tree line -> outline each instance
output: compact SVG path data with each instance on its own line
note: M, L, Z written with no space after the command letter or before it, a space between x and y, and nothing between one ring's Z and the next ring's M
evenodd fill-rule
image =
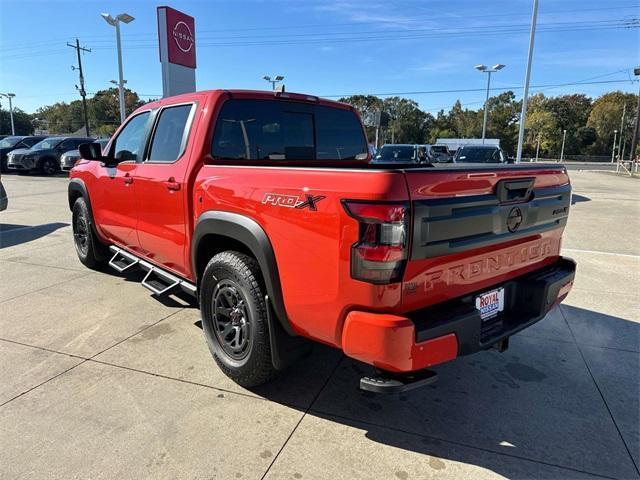
M559 158L565 129L566 133L564 155L611 155L614 141L614 131L618 130L616 145L622 136L622 151L628 155L634 126L638 96L630 93L614 91L593 99L583 94L572 94L549 97L539 93L529 98L523 155L534 156L539 145L539 157ZM481 138L484 107L476 110L464 108L460 101L456 101L449 111L441 110L434 115L421 110L418 103L413 100L396 96L385 98L369 95L357 95L339 99L355 107L365 119L373 119L382 112L383 123L387 125L379 131L379 143L435 143L437 138ZM486 138L499 138L503 148L510 154L514 154L517 146L521 101L515 99L515 92L507 91L489 98L487 103L488 115ZM368 137L372 143L376 134L374 126L366 125ZM623 108L625 113L623 122Z
M616 91L593 99L583 94L572 94L549 97L541 93L530 97L526 125L526 135L523 149L524 155L534 156L538 145L540 157L559 157L564 130L566 130L564 155L611 155L614 139L614 131L618 130L617 139L623 147L622 151L628 153L636 115L637 95ZM465 107L457 100L449 111L441 110L434 115L420 109L419 104L413 100L396 96L385 98L369 95L357 95L339 99L354 106L365 120L373 118L381 111L387 125L379 131L379 143L435 143L437 138L481 138L484 108L474 110ZM33 134L34 129L46 130L53 134L77 132L85 125L81 100L75 100L41 107L32 115L14 107L14 122L17 135ZM518 124L522 101L517 101L511 90L489 98L487 103L488 113L487 138L500 138L501 146L510 154L514 154L517 146ZM94 96L87 99L90 131L93 136L110 136L119 125L118 89L112 88L96 92ZM125 88L125 102L127 115L145 103L135 92ZM0 134L11 133L9 114L4 105L0 112ZM366 126L371 143L375 138L375 126ZM625 113L622 123L623 109Z
M33 134L35 130L45 130L52 134L67 134L76 132L82 129L80 134L84 134L85 119L81 100L76 100L69 102L60 102L38 108L34 114L28 114L18 108L14 108L13 112L16 135L28 135ZM88 113L90 132L92 136L101 137L109 137L120 124L118 88L111 88L96 92L92 97L87 98ZM125 109L127 115L146 102L140 99L137 93L125 88ZM11 134L9 111L3 106L0 115L0 134Z

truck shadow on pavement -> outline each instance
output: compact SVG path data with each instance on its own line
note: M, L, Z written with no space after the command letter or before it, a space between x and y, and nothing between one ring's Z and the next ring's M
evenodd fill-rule
M318 345L312 356L282 374L274 382L251 390L262 397L291 407L300 391L300 381L315 389L315 395L305 408L293 406L310 417L306 423L317 438L336 438L337 446L347 437L355 451L375 453L377 449L362 438L424 456L421 475L461 475L461 470L445 471L456 466L441 459L478 466L509 478L587 478L592 474L621 478L636 478L638 473L632 459L640 450L640 409L637 396L640 323L571 306L562 306L563 312L550 315L529 331L514 336L507 352L486 351L434 368L439 374L438 381L427 387L399 394L383 395L360 391L358 387L359 378L374 371L371 367L345 357L338 351ZM397 456L397 478L414 478L403 465L415 465L415 457ZM318 461L341 455L333 445L318 446ZM320 374L323 382L315 381Z
M33 241L50 234L59 229L68 226L68 223L54 222L34 226L0 223L0 249L9 247Z

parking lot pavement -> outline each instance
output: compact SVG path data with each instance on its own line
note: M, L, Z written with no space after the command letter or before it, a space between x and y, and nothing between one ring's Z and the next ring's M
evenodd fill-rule
M257 479L366 478L402 480L421 478L639 478L640 450L639 418L640 310L637 288L640 272L637 180L593 172L570 172L575 194L563 252L579 262L575 288L565 302L539 323L514 337L507 353L485 352L438 367L439 381L426 388L388 397L357 391L357 380L369 367L345 358L334 350L323 346L268 385L248 391L228 380L215 365L203 340L197 308L185 298L173 297L158 301L138 284L139 276L85 270L76 258L72 242L65 178L2 176L9 195L9 208L0 217L0 478L188 478Z

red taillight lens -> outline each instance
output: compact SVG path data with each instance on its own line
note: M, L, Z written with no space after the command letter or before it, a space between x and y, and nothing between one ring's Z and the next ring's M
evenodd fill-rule
M357 220L360 224L358 241L352 246L351 265L351 276L356 279L375 284L385 284L397 282L401 280L407 256L407 233L408 205L403 203L377 203L350 201L345 201L344 206L348 214Z

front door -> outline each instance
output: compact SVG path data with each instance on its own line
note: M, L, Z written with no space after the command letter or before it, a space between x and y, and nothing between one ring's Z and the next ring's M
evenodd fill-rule
M141 248L147 258L180 275L186 276L187 251L186 238L186 203L188 194L186 180L187 165L189 161L188 148L188 135L195 105L190 103L163 108L159 113L146 159L138 164L135 174L136 207L138 212L137 230Z
M139 114L129 120L118 133L112 144L107 156L119 162L113 167L102 165L97 179L96 186L99 191L97 195L92 196L92 208L96 223L102 231L111 241L134 251L139 251L139 243L136 231L138 218L134 190L136 186L134 180L138 165L137 161L143 154L149 127L150 111Z

